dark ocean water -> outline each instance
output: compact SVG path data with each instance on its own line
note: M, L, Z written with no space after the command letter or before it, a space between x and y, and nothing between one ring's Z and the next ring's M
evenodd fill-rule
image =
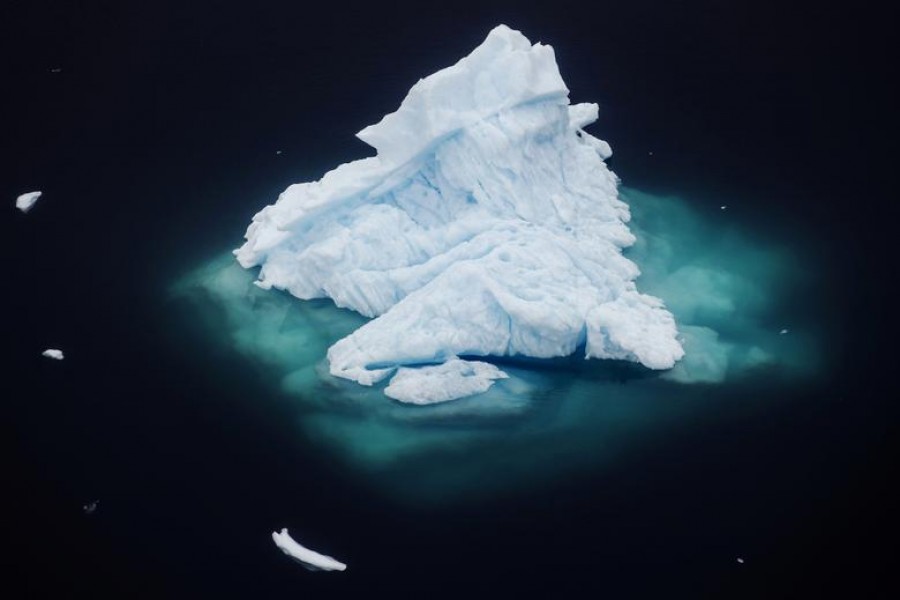
M846 14L819 6L690 1L686 3L554 3L526 10L511 3L406 8L351 4L312 10L297 3L232 3L186 8L154 3L11 3L0 8L3 99L2 238L8 267L3 297L3 401L5 578L13 597L271 597L283 594L328 598L387 592L404 597L677 597L816 597L836 591L851 597L890 597L893 564L896 411L889 338L893 329L887 200L891 152L886 73L882 73L890 15ZM314 179L336 165L368 154L352 134L396 107L412 82L465 56L500 21L553 46L573 101L599 101L602 117L590 130L613 145L612 167L626 184L660 194L682 194L700 211L728 204L730 217L761 242L787 247L809 271L780 302L782 313L816 329L823 368L801 382L779 385L752 379L692 392L690 417L617 446L600 468L450 504L402 502L353 474L299 433L295 406L266 380L266 371L224 343L168 295L173 280L238 243L251 216L291 183ZM267 534L280 526L351 565L344 574L309 573L280 555ZM11 208L16 196L35 188L45 194L28 216ZM62 347L67 360L53 363L38 355L46 347ZM96 514L83 515L82 504L98 499Z

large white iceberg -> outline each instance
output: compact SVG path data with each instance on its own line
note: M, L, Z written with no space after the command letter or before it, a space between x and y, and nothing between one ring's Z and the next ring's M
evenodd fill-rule
M338 571L346 571L347 565L329 556L324 555L309 549L296 542L289 534L287 528L282 528L280 532L273 532L272 537L275 544L284 553L303 564L304 566L313 570Z
M609 145L582 130L599 116L597 104L570 104L551 46L530 43L522 34L501 24L469 56L415 84L397 111L357 134L377 150L377 156L341 165L316 182L292 185L253 218L243 246L234 252L243 267L260 266L258 286L281 289L301 299L326 298L373 319L328 349L330 373L368 386L394 375L386 393L402 401L428 404L484 391L505 373L480 362L465 366L471 357L502 356L559 357L583 348L586 357L632 360L652 369L670 369L684 354L673 317L661 300L638 292L634 281L640 270L621 253L636 240L628 228L629 208L618 196L617 179L604 162L611 154Z

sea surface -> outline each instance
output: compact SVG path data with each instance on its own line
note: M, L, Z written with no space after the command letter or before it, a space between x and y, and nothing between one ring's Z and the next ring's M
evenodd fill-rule
M889 139L881 113L889 105L877 59L886 50L885 19L806 4L686 2L559 3L526 9L512 2L434 7L364 4L309 9L298 3L166 4L33 2L0 8L3 97L2 236L7 269L3 293L3 417L5 585L23 597L351 597L387 593L400 597L675 598L890 597L893 564L896 407L890 338L894 323L890 288ZM511 416L422 412L318 378L314 356L305 375L290 378L291 343L327 344L360 319L321 301L306 304L271 291L243 300L184 282L205 269L246 287L254 276L228 262L253 214L293 183L317 179L338 164L372 154L352 134L396 108L412 83L466 55L501 21L553 47L573 102L599 102L601 119L587 130L610 143L640 241L630 252L645 272L638 287L666 298L659 272L689 252L731 277L678 291L685 306L700 297L728 301L709 309L731 343L762 347L774 359L733 368L721 382L677 383L628 367L573 360L506 364L528 384ZM307 545L349 564L345 573L309 573L276 550L269 533L284 526ZM12 208L16 195L37 188L45 193L27 216ZM661 237L685 252L667 258L643 242ZM65 350L64 362L39 356L47 346Z

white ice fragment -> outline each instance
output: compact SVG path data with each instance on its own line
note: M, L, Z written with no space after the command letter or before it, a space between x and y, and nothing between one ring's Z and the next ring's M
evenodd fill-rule
M24 213L28 212L42 195L42 191L32 191L18 196L16 202L16 207Z
M280 155L282 154L282 150L278 150L274 153L276 153L276 155Z
M58 68L51 68L50 71L52 73L59 73L63 70L62 69L57 67Z
M744 564L744 559L740 557L739 557L736 559L739 564Z
M579 103L581 104L570 105L568 109L569 123L570 129L577 130L581 130L586 126L597 121L599 114L599 105L595 103Z
M56 349L47 349L42 352L42 356L53 359L58 360L64 360L64 354L62 350Z
M485 392L492 386L495 380L508 378L508 375L494 365L479 361L469 361L456 358L442 364L410 368L400 368L384 391L385 395L402 402L422 405L443 402Z
M94 513L97 509L99 505L99 500L95 500L86 504L82 507L84 514L90 515Z
M727 209L727 205L722 205L721 207L720 205L720 210L724 210L723 211Z
M789 333L789 329L785 328L784 328L779 331L779 335L785 335Z
M280 532L272 532L272 538L276 545L285 554L300 562L306 567L312 570L339 571L343 571L347 568L345 564L333 558L319 553L306 548L294 540L289 534L287 529L283 528Z

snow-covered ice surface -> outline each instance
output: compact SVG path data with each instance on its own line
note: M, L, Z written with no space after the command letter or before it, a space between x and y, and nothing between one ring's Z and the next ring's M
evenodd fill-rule
M58 360L64 360L64 354L62 350L56 349L47 349L42 352L42 356L53 359Z
M471 55L415 84L398 110L357 134L377 150L377 156L342 165L316 182L294 185L254 217L243 246L234 253L243 267L259 266L259 287L282 289L301 299L326 298L373 319L327 349L331 374L370 386L394 375L386 393L397 400L419 404L450 400L485 391L502 373L485 376L459 376L470 357L522 356L544 358L567 356L581 349L585 357L634 361L652 369L671 369L684 354L673 317L659 298L640 293L634 282L640 269L621 252L635 241L628 228L629 208L618 196L617 179L604 162L612 150L582 129L598 118L597 104L570 104L550 46L530 43L521 33L499 25ZM454 367L442 370L427 366L450 360Z
M280 532L272 532L272 538L277 547L284 553L300 562L305 566L314 570L337 571L346 571L347 565L333 558L308 549L297 542L290 536L287 529L283 528Z
M23 194L17 197L16 203L16 207L24 213L27 213L35 204L42 194L40 190Z

